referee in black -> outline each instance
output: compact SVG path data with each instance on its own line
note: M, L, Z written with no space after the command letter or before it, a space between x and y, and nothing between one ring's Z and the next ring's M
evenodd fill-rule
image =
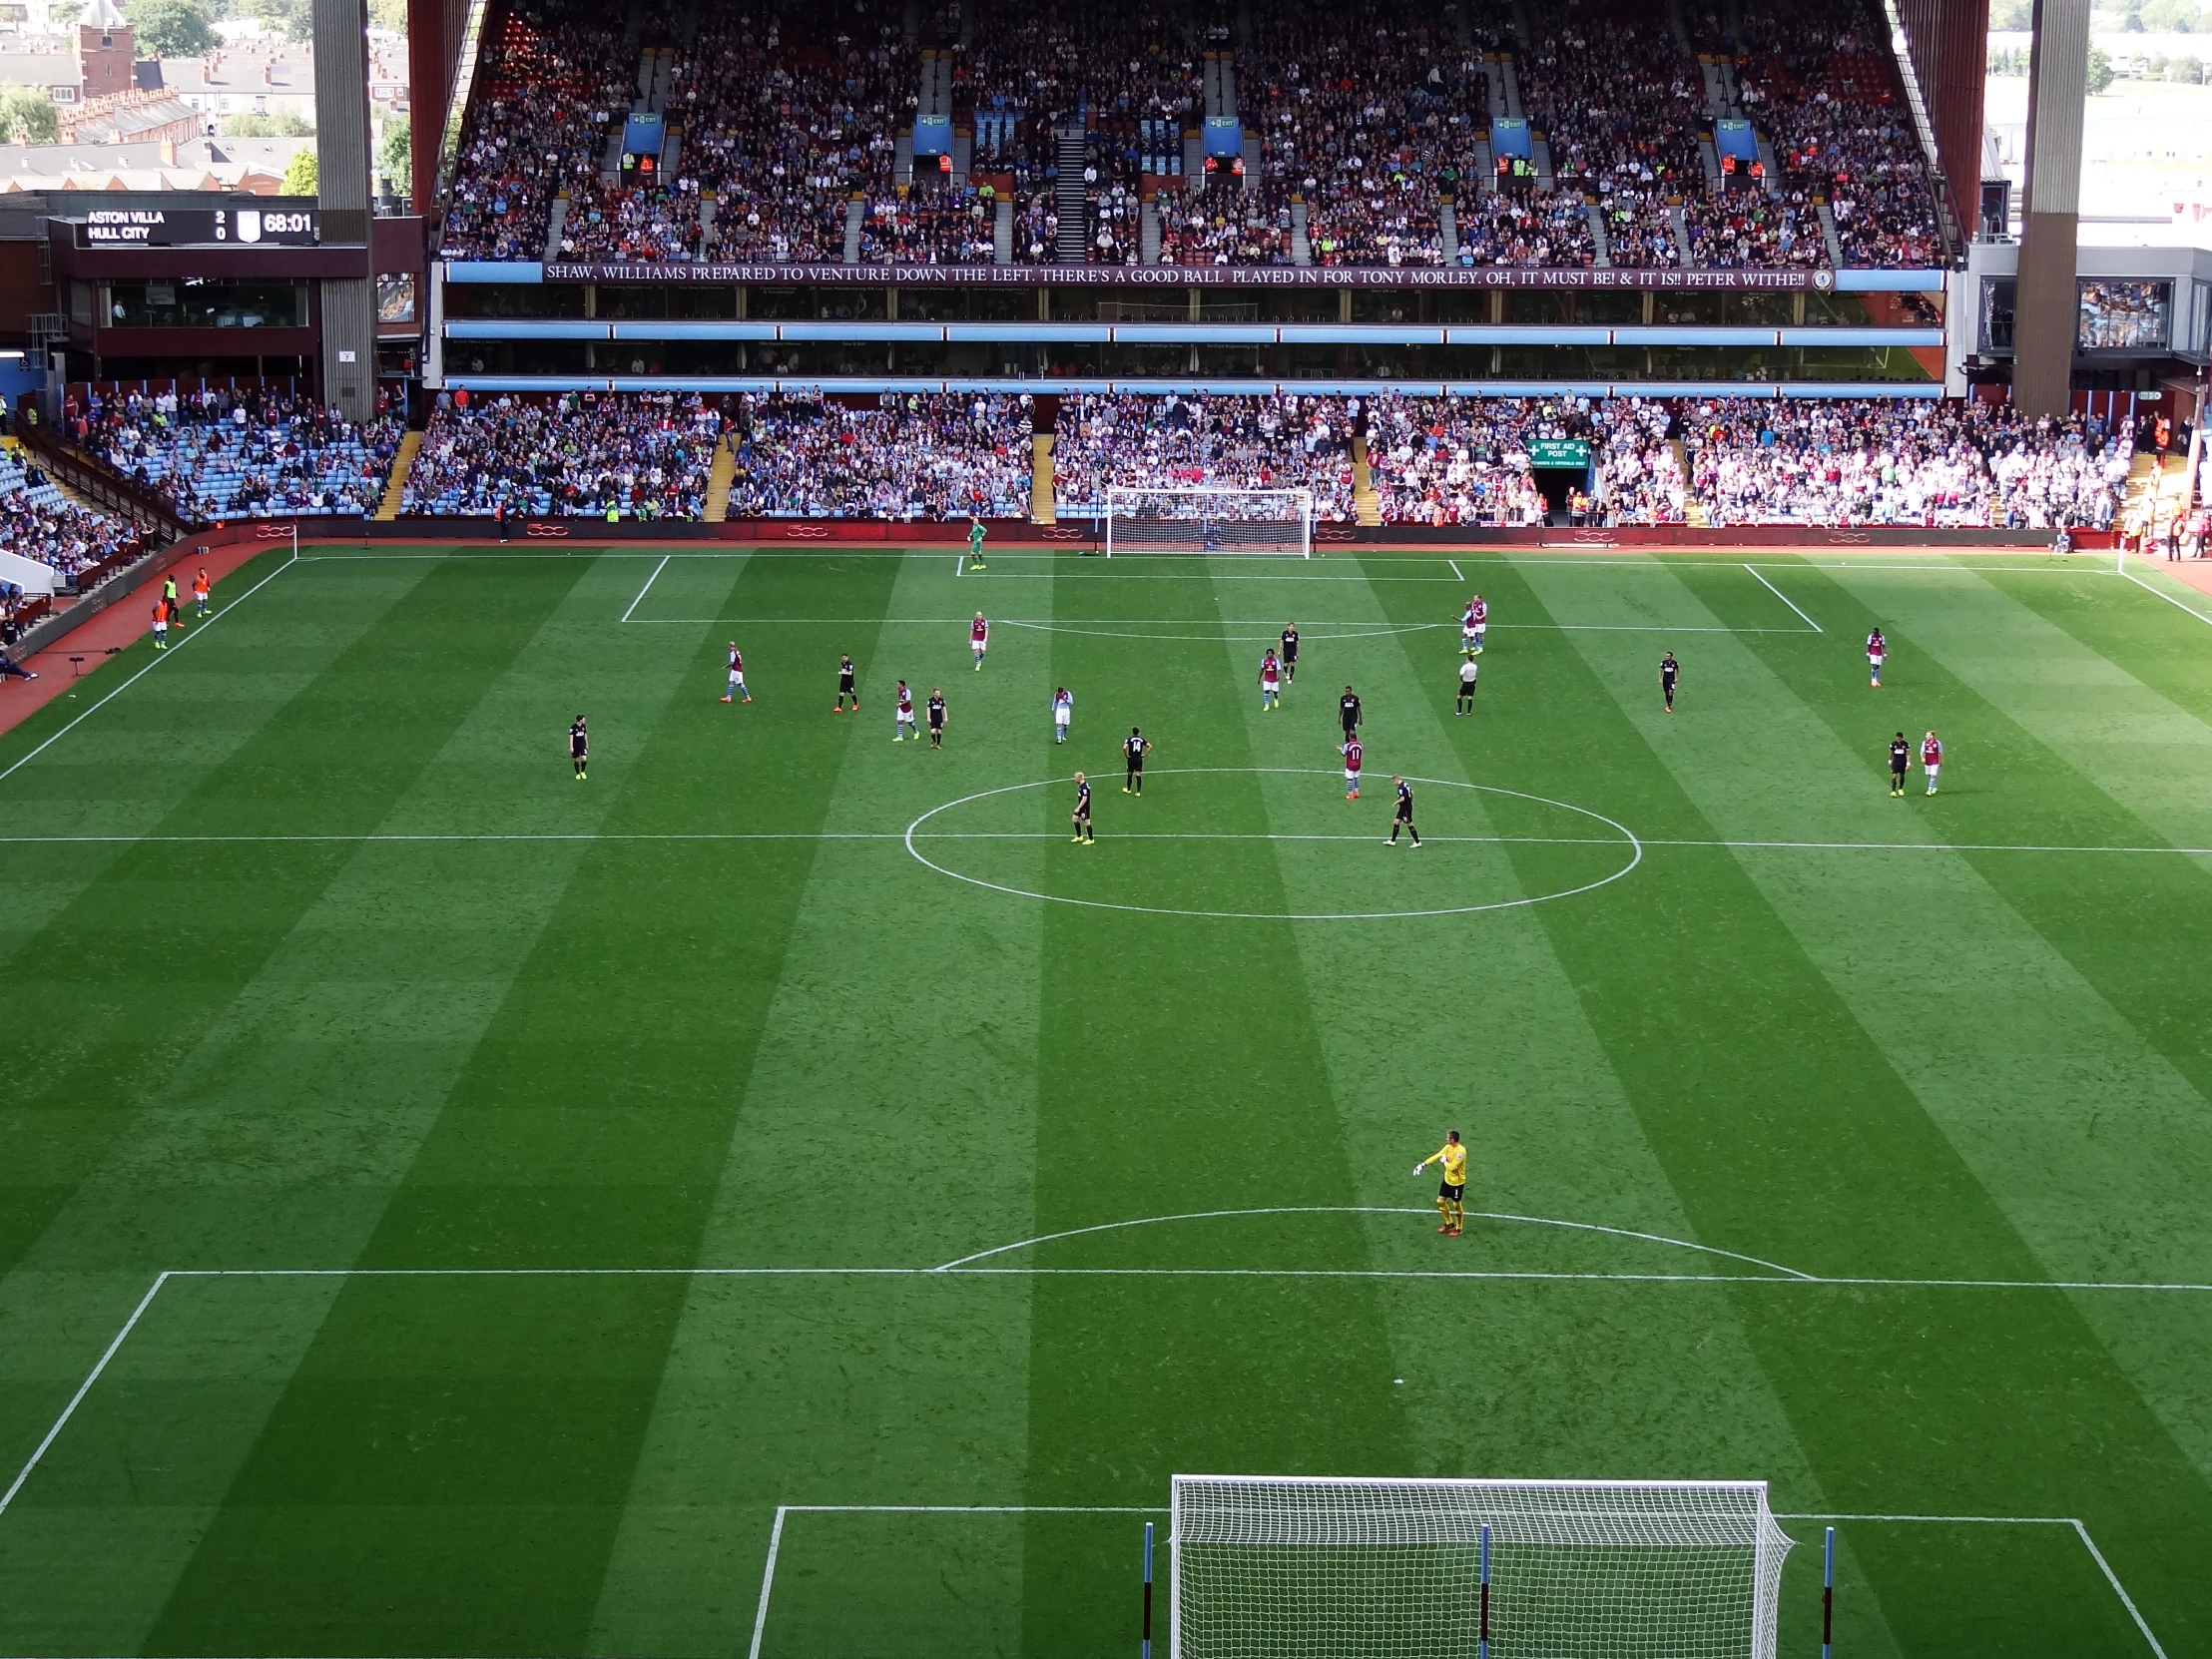
M1360 699L1348 683L1340 700L1340 718L1345 741L1351 741L1364 723L1364 713Z
M1126 766L1125 793L1141 796L1143 792L1143 769L1145 757L1152 749L1151 743L1142 737L1140 729L1133 726L1130 735L1123 743Z
M1401 777L1393 777L1395 796L1394 818L1388 839L1389 844L1396 845L1400 828L1410 834L1412 847L1418 848L1422 843L1414 820L1414 795L1408 783Z
M1300 636L1295 622L1289 622L1281 634L1279 660L1282 670L1282 679L1286 688L1295 681L1300 645Z

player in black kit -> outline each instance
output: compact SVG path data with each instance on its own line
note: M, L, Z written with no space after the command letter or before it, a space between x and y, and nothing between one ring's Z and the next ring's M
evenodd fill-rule
M1906 792L1905 786L1912 755L1912 747L1904 732L1900 731L1895 734L1890 747L1891 796L1902 797Z
M1076 842L1088 844L1095 842L1095 831L1093 828L1091 811L1092 791L1084 773L1079 771L1073 777L1078 791L1071 819L1075 832L1071 838Z
M588 742L585 716L579 713L569 729L569 749L577 781L584 781L587 775L588 757Z
M1280 660L1283 682L1286 688L1295 681L1300 645L1300 637L1295 623L1287 623L1280 639Z
M1358 729L1365 721L1361 701L1351 686L1347 685L1340 700L1340 718L1345 740L1349 741L1355 737Z
M926 719L929 735L929 747L934 750L941 750L946 718L946 704L940 688L932 688L926 707Z
M1666 712L1674 713L1674 701L1679 669L1671 650L1664 653L1659 669L1659 677L1664 696Z
M1419 847L1422 842L1413 819L1414 799L1410 785L1402 777L1393 777L1395 792L1395 812L1392 826L1388 838L1389 844L1395 845L1400 828L1410 834L1412 847Z
M1123 743L1126 766L1125 793L1141 796L1143 792L1143 769L1145 756L1151 751L1152 744L1143 738L1139 729L1132 726L1131 734Z
M851 697L853 712L858 712L860 707L856 690L854 665L849 655L841 655L838 670L838 688L834 712L842 714L845 697Z

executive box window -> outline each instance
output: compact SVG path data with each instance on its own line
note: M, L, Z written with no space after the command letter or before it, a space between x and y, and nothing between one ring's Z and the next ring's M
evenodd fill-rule
M1982 280L1979 313L1979 351L1984 354L2011 354L2014 350L2014 317L2017 283L2014 277L1984 276Z
M2078 316L2076 348L2085 351L2163 352L2168 348L2172 332L2172 284L2171 280L2084 279L2078 283Z
M118 327L300 327L307 323L307 298L304 284L278 281L258 282L187 278L111 282L106 324Z

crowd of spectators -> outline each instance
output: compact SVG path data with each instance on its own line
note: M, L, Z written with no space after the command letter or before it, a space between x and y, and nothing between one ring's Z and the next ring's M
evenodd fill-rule
M731 517L860 517L909 521L1029 517L1034 468L1030 398L980 394L883 393L874 405L857 407L816 394L781 395L742 404L735 421L736 468L728 505Z
M1454 202L1454 224L1459 264L1477 266L1591 267L1596 257L1585 201L1572 192L1544 192L1531 189L1463 194Z
M60 585L74 585L85 572L109 559L136 554L145 546L140 531L130 523L72 502L36 465L13 451L0 451L0 548L47 565L56 572ZM15 587L12 597L0 602L0 614L9 622L38 603Z
M1350 13L1314 0L1257 8L1241 36L1226 6L1044 9L1008 0L968 0L974 15L926 7L915 32L891 0L851 0L833 9L785 0L707 14L673 47L564 0L525 0L490 41L465 129L443 244L448 258L535 260L545 254L553 198L568 198L552 256L591 261L988 264L997 259L996 212L1011 203L1013 263L1135 264L1147 257L1143 200L1153 197L1162 262L1239 265L1592 264L1591 203L1616 266L1669 269L1686 257L1672 211L1681 208L1692 263L1718 267L1822 264L1830 254L1813 202L1830 202L1844 257L1853 264L1933 264L1940 254L1931 182L1875 12L1861 1L1761 0L1738 25L1700 20L1731 61L1742 107L1773 146L1785 191L1768 198L1711 195L1700 143L1713 118L1698 61L1662 15L1603 0L1536 9L1526 41L1507 28L1505 7L1467 4L1455 15L1388 0ZM1499 52L1511 54L1529 126L1549 146L1549 185L1537 188L1538 165L1500 179L1481 160L1506 74ZM1233 84L1246 152L1201 177L1184 156L1214 83ZM633 103L665 115L669 146L658 176L608 173L610 144ZM923 98L925 66L951 125L965 132L966 172L941 171L934 153L898 159ZM1443 202L1453 202L1457 248L1442 237Z
M1828 252L1816 209L1801 187L1776 194L1741 188L1719 196L1698 195L1683 204L1694 266L1713 269L1807 267L1828 264Z
M1706 189L1697 136L1708 115L1697 64L1678 42L1660 13L1604 14L1586 4L1543 13L1537 40L1522 64L1519 77L1531 125L1546 134L1555 182L1564 194L1597 200L1605 219L1615 266L1667 269L1681 263L1668 208Z
M2126 479L2132 448L2129 436L2080 419L2027 418L2008 404L1904 400L1715 400L1700 401L1680 417L1694 492L1712 525L1788 522L2031 528L2109 527Z
M77 443L118 474L153 491L188 523L271 515L358 515L377 507L404 424L388 411L359 426L302 396L272 389L204 389L181 394L173 389L105 398L96 393L72 422Z
M1592 461L1601 513L1612 524L1679 524L1687 522L1688 488L1680 453L1673 440L1675 417L1663 400L1629 397L1608 399L1593 409Z
M463 389L440 397L404 486L401 510L409 514L566 516L611 519L700 519L704 514L708 483L724 417L698 393L564 393L552 398L473 398Z
M1056 510L1065 517L1103 514L1110 486L1169 487L1310 488L1317 522L1352 522L1356 516L1353 482L1353 425L1360 415L1359 400L1319 395L1082 395L1061 400L1056 418L1053 456Z
M1367 455L1382 523L1521 526L1544 523L1547 504L1533 477L1526 442L1530 437L1571 438L1587 434L1586 410L1577 412L1570 403L1519 399L1384 397L1370 406L1365 434Z
M628 109L634 64L621 63L619 14L567 4L564 0L524 0L507 13L495 37L485 42L448 201L441 245L442 258L534 262L545 256L553 201L562 194L580 197L596 187L612 111Z
M1828 198L1847 265L1925 267L1941 262L1929 167L1915 135L1873 12L1860 4L1815 5L1812 0L1767 0L1747 16L1737 72L1745 112L1773 144L1786 185Z

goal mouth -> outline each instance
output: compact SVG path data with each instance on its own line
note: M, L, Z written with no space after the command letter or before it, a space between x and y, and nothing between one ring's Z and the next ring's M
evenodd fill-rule
M1176 1475L1170 1541L1170 1653L1180 1659L1254 1659L1282 1653L1488 1653L1528 1655L1773 1659L1783 1561L1793 1542L1774 1520L1764 1481L1551 1481Z
M1106 493L1105 546L1107 557L1140 553L1311 556L1314 509L1313 490L1302 488L1246 488L1194 485L1190 486L1110 486Z

